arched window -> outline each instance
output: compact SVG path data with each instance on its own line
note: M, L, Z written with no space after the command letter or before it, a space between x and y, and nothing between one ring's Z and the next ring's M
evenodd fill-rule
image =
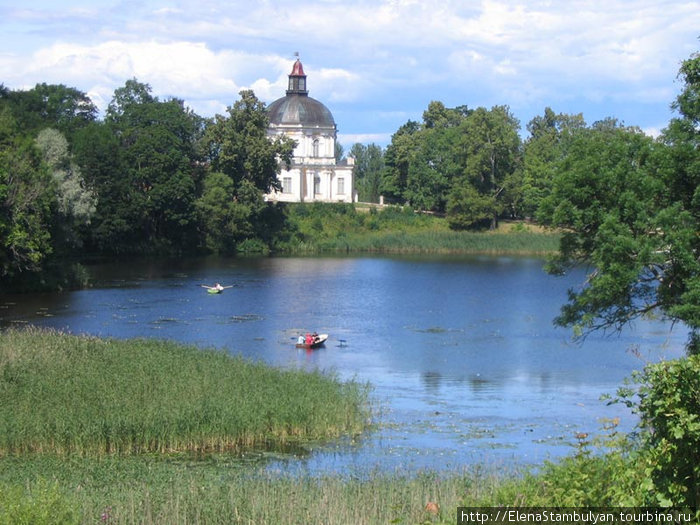
M314 139L313 142L313 151L312 156L315 157L319 157L319 141L318 139Z

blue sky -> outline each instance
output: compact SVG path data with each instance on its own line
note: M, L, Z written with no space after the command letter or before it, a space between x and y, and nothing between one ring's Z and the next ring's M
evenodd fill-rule
M611 116L656 136L673 115L669 106L682 87L676 75L681 62L700 49L700 1L638 0L460 0L261 0L257 1L183 0L169 2L156 0L25 0L21 2L0 0L0 83L11 89L28 89L40 82L69 85L87 93L102 110L108 105L114 91L132 77L151 86L156 96L181 98L201 116L213 116L235 102L241 89L252 89L266 104L284 95L295 52L299 52L308 80L310 95L327 105L336 119L340 141L347 150L355 142L388 144L392 134L409 119L420 121L430 101L439 100L449 107L508 105L524 130L528 121L550 107L556 112L582 113L588 123Z

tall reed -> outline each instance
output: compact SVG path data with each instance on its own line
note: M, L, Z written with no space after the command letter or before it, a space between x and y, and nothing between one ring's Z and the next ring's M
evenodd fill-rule
M368 387L354 382L342 382L324 373L278 369L213 350L204 350L159 340L108 340L33 329L24 331L9 331L0 335L0 454L42 453L92 455L154 452L239 450L251 446L279 447L289 442L322 439L362 432L369 418Z

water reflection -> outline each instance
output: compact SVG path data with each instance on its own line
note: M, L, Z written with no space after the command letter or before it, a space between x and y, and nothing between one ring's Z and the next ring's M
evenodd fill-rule
M300 460L275 462L270 468L324 472L329 470L446 468L486 461L498 463L533 462L569 452L576 431L595 433L601 417L620 417L622 430L631 429L636 420L621 406L608 407L599 401L600 394L614 392L624 378L644 363L626 348L640 345L638 353L648 360L680 356L686 335L660 323L644 322L615 338L593 335L582 345L571 343L568 331L551 325L569 288L583 281L582 273L558 280L545 274L539 259L506 257L440 258L293 258L170 260L96 265L90 268L95 282L91 289L68 293L0 297L0 325L7 326L25 322L110 337L161 337L208 347L217 347L277 366L331 371L341 378L372 382L381 429L359 441L333 443ZM309 330L332 334L325 347L310 351L293 347L297 336ZM216 282L235 285L218 296L207 294L199 285Z

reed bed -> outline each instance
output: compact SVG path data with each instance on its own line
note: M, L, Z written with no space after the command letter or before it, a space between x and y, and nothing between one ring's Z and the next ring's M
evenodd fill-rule
M363 213L351 204L339 205L290 205L287 210L288 219L295 234L275 246L275 252L291 254L356 253L425 254L547 255L558 252L560 234L530 223L505 221L494 231L452 231L445 218L429 214L417 213L410 209L391 206L378 210L373 208Z
M355 252L397 254L456 254L479 255L546 255L558 252L559 236L551 233L525 232L498 233L494 232L461 232L438 230L412 232L393 232L387 231L362 234L343 234L332 238L318 239L299 244L295 250L299 253Z
M278 369L213 350L204 350L160 340L108 340L29 328L23 331L11 330L0 335L0 456L33 453L93 456L113 454L169 453L179 451L238 451L251 447L281 447L288 443L327 439L363 431L369 421L368 386L352 382L342 382L324 373Z

